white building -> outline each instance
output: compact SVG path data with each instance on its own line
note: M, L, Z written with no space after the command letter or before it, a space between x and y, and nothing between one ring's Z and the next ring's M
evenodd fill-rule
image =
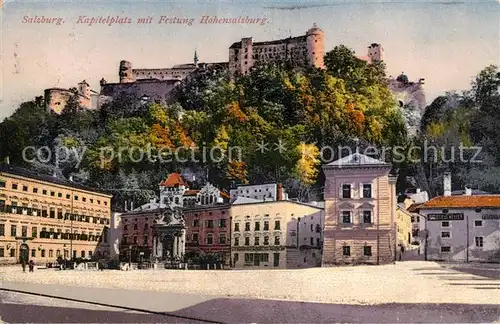
M425 228L428 235L426 240L427 260L457 261L462 262L476 261L485 262L500 262L500 195L473 195L467 194L459 196L442 196L434 198L419 207L419 213L426 218Z
M265 201L244 197L240 197L231 205L230 212L232 223L231 247L233 264L235 268L257 267L262 268L303 268L321 266L321 251L323 243L323 231L324 217L323 208L288 200Z
M271 183L270 184L248 185L241 185L234 189L230 190L231 201L235 200L239 197L244 197L258 200L263 201L263 200L270 201L276 201L279 193L278 192L280 189L282 196L283 200L288 200L288 195L283 188L281 184Z

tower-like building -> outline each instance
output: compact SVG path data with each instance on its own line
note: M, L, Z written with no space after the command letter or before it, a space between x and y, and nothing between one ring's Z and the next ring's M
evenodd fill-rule
M396 177L390 176L391 164L376 159L357 152L324 166L325 180L325 220L322 265L327 266L364 263L373 264L389 263L395 260L396 244L396 191L395 187Z
M385 56L384 49L382 45L377 43L372 43L368 48L368 56L369 62L385 61L384 60Z
M320 68L324 68L324 54L325 56L324 47L324 33L322 29L321 29L314 23L312 28L308 30L306 34L307 46L307 52L308 58L310 65Z

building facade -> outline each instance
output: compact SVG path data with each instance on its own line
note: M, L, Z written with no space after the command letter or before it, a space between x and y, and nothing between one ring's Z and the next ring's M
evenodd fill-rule
M274 62L288 61L298 65L308 65L320 68L324 68L324 32L314 24L303 36L291 37L284 39L272 41L258 42L253 42L253 37L243 38L238 42L232 44L229 49L229 71L232 76L243 75L247 74L256 63L261 62L265 63Z
M240 197L231 205L230 214L232 219L231 242L232 263L235 268L303 268L319 266L321 262L322 232L324 219L323 208L287 200L267 201L266 202Z
M427 260L465 262L500 262L500 195L473 195L469 194L459 196L442 196L431 199L419 207L419 212L426 220L425 228L426 234L426 252Z
M96 91L92 90L88 83L84 80L78 84L76 90L60 88L50 88L44 90L44 95L45 105L46 109L52 111L57 114L61 113L71 98L75 97L81 107L85 109L96 109L98 105L97 103L99 94Z
M187 207L183 209L187 231L186 242L186 253L192 256L204 254L211 254L218 255L219 259L226 265L230 265L231 257L230 253L231 237L231 221L229 213L230 204L211 204L213 205L193 206Z
M363 263L376 264L388 263L394 261L396 250L396 197L395 188L396 178L388 175L391 169L390 164L359 153L355 153L324 166L325 180L325 222L323 255L322 266Z
M264 200L272 201L279 200L287 200L288 196L281 184L269 183L270 184L248 185L241 185L234 189L230 189L230 196L232 201L236 200L239 197L244 197L263 201Z
M52 176L42 175L23 169L7 165L0 165L0 264L17 263L20 257L32 259L37 263L55 262L59 256L66 259L75 258L104 258L109 257L108 231L110 224L110 201L112 196ZM21 247L29 254L21 255Z
M412 235L413 227L413 223L414 217L408 210L412 203L411 199L406 199L403 203L397 204L396 211L396 220L397 246L399 247L403 246L407 251L413 248L412 242L414 240Z

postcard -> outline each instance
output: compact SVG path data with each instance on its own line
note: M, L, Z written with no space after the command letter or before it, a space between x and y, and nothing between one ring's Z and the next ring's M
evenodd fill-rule
M2 0L0 34L0 323L378 323L499 322L500 234L500 86L499 0L444 0L192 1Z

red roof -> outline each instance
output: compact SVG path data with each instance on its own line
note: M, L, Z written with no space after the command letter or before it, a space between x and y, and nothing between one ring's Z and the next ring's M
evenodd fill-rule
M176 173L171 173L166 180L163 180L159 185L163 187L174 187L182 185L187 187L188 186L180 174Z
M184 196L196 196L198 194L199 190L186 190L183 195Z
M500 208L500 195L473 195L469 196L462 195L458 196L442 196L434 198L420 206L419 209L436 208Z

